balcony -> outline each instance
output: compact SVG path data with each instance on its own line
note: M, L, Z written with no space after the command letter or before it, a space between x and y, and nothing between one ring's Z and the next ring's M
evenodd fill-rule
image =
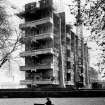
M41 34L32 36L25 37L25 36L20 39L21 43L24 43L28 41L29 40L34 41L35 43L36 40L47 39L51 38L52 40L54 37L54 33L45 33Z
M35 27L38 25L42 24L49 23L53 24L53 19L51 17L47 17L45 18L44 18L37 20L29 22L23 23L25 24L20 24L19 27L21 29L26 29L30 27L30 28Z
M54 82L49 79L44 79L46 80L42 79L44 80L35 80L37 81L33 80L21 80L20 83L22 85L30 85L28 84L33 85L37 85L35 84L43 85L54 84L52 83Z
M20 54L21 57L30 56L35 56L43 54L53 54L57 56L58 56L58 50L51 48L45 48L47 49L42 49L30 51L26 51L21 53Z
M32 71L36 71L40 69L44 69L42 70L47 69L53 69L54 67L54 65L52 64L39 64L41 65L37 65L34 67L21 66L20 67L21 72L22 71L26 71L31 70Z
M53 84L53 80L52 82L49 78L48 80L45 80L33 81L33 85L37 84L42 85L44 85Z

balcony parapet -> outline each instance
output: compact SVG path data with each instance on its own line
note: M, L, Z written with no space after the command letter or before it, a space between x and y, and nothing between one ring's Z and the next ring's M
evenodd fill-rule
M32 80L21 80L20 83L22 85L28 85L32 84Z
M53 19L51 17L48 17L44 18L37 20L29 22L24 23L19 25L20 30L21 29L25 29L35 27L38 25L42 24L49 23L53 24Z
M54 48L44 48L46 49L41 49L29 51L27 51L20 53L21 58L22 57L29 56L35 56L43 54L52 54L58 56L58 50L57 50Z
M50 63L52 64L44 64L36 65L35 67L31 67L27 66L29 67L25 66L20 66L20 70L22 71L26 71L31 70L32 71L36 71L40 69L44 69L42 70L47 69L53 69L54 68L54 64Z
M21 44L22 43L24 43L28 41L29 40L36 42L38 40L51 38L52 40L54 37L54 33L45 33L36 35L30 36L26 36L28 37L24 36L20 39Z
M47 79L45 80L33 81L33 85L38 84L42 85L41 84L43 85L46 84L44 85L49 84L53 84L53 80L52 82L51 79Z

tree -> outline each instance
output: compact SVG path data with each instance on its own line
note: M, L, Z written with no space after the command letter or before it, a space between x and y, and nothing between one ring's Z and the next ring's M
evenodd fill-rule
M7 10L8 5L9 5L11 9L12 7L12 6L8 1L4 0L0 0L0 67L4 66L2 65L4 64L10 59L10 55L16 50L17 50L17 49L19 45L20 33L19 35L16 29L12 29L11 27L11 23L9 21L9 16L10 16ZM14 31L17 35L13 40L12 36L13 38L13 33Z
M97 65L100 69L99 68L100 73L101 71L102 73L105 68L104 66L105 64L105 53L104 55L105 51L105 0L93 0L95 1L90 1L88 2L92 5L90 5L90 9L88 11L86 10L87 20L88 20L86 24L86 26L88 22L89 24L91 33L91 39L93 39L96 43L98 46L100 50L100 54L99 61L97 64Z
M97 66L101 66L105 64L105 0L85 0L85 1L84 5L81 5L81 16L83 24L87 29L88 31L89 29L90 33L89 39L92 41L96 42L96 44L97 44L100 51L99 63L98 61ZM72 6L71 5L69 6L72 14L74 14L75 17L77 14L77 4ZM74 3L72 4L74 4L79 0L73 0ZM81 2L83 1L81 0L80 0ZM103 71L103 66L102 69Z

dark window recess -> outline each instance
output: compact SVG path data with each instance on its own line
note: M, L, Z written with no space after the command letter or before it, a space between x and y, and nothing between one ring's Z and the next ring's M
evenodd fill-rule
M67 62L67 69L71 69L71 63L69 62Z
M70 50L67 50L67 57L70 57Z
M82 74L83 72L83 67L80 67L80 70Z
M31 73L26 72L26 80L30 80L33 79L33 74Z
M29 49L34 50L35 50L35 43L31 43L31 48Z
M29 12L30 11L36 8L36 2L32 3L30 3L25 5L25 11Z
M66 38L66 44L69 45L70 45L70 39Z
M83 82L83 76L80 76L80 82Z
M72 40L71 45L71 50L74 51L74 42Z
M47 6L52 6L52 0L41 0L40 3L40 8L49 7Z
M71 81L71 73L67 73L67 81Z

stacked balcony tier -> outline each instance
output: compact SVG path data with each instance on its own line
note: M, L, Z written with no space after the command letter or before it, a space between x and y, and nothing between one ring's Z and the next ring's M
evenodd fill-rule
M29 70L33 71L42 70L43 69L44 70L49 69L53 69L54 68L54 64L50 63L52 64L43 64L37 65L34 67L30 66L32 67L28 66L20 66L20 70L23 71L29 71Z
M42 49L30 51L27 51L20 53L21 58L22 57L31 56L35 56L43 54L52 54L58 56L58 50L57 50L53 48L45 48L47 49Z
M40 34L31 36L23 36L20 40L21 43L25 43L29 40L33 41L34 42L38 41L36 40L47 39L51 39L49 38L54 39L54 33L42 33L44 34Z
M24 31L24 29L36 27L38 25L47 24L48 23L53 24L53 19L51 17L47 17L45 18L44 18L37 20L29 22L23 23L25 24L20 24L19 28L20 26L20 29L23 29Z

